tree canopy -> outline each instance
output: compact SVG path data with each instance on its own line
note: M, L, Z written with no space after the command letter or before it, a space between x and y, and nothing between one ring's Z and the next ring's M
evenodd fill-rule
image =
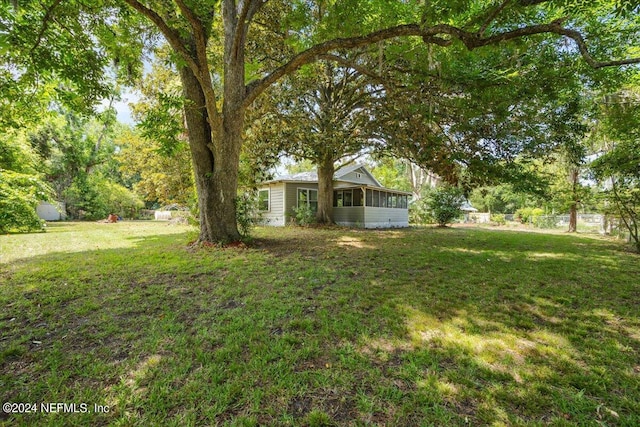
M449 58L458 58L461 51L483 51L474 61L502 55L503 46L544 46L558 54L573 58L579 55L590 68L599 69L639 63L638 2L565 0L444 1L418 2L372 0L316 1L223 0L216 2L180 0L171 1L109 0L94 2L49 0L41 2L25 0L0 7L0 49L3 53L2 91L9 94L9 87L20 87L20 93L44 90L43 81L57 101L77 108L86 107L107 94L107 72L129 79L139 76L141 68L140 58L146 47L155 47L160 34L172 49L172 60L180 75L186 123L200 210L200 241L226 241L239 239L235 218L235 200L246 113L262 93L281 79L318 60L348 61L345 53L354 49L376 48L404 63L420 63L430 48L447 50ZM482 147L470 143L466 154L474 154ZM500 137L499 115L495 116L495 134Z

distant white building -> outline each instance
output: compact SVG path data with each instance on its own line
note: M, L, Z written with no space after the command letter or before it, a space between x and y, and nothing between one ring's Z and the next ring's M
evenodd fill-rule
M36 211L38 217L46 221L57 221L61 220L66 219L65 211L65 207L64 203L60 203L58 207L50 203L46 202L42 202L37 206Z

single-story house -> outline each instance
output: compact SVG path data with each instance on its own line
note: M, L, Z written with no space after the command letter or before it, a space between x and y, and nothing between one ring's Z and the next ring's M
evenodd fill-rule
M333 221L339 225L366 228L408 227L408 201L412 193L384 188L363 165L355 164L337 170L334 175L333 214ZM295 215L294 208L307 204L313 212L317 210L318 190L317 172L304 172L291 175L281 176L263 183L258 189L259 207L263 224L274 226L285 226Z

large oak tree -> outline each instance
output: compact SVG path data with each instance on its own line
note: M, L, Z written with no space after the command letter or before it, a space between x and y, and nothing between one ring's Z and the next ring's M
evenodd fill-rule
M78 86L61 86L60 94L73 103L77 93L96 98L104 87L101 75L109 57L117 58L120 64L131 64L135 49L153 32L161 34L173 50L183 88L186 121L200 209L200 241L230 241L239 239L235 214L235 204L240 152L242 146L245 114L259 95L283 77L305 65L348 50L402 37L416 37L426 44L445 48L460 44L472 50L524 38L534 44L547 34L573 41L573 45L564 48L578 51L589 65L596 68L638 63L640 59L628 58L628 48L638 36L637 23L625 18L638 9L638 2L533 0L419 2L371 0L318 1L240 0L201 1L191 0L103 0L94 2L50 0L36 1L13 1L15 7L2 6L0 20L0 47L14 65L2 78L6 81L25 79L37 83L40 77L54 76ZM263 48L264 38L254 38L267 27L282 48L273 50ZM604 26L616 19L616 27L629 42L620 46ZM316 3L322 3L328 12L313 20ZM136 75L136 68L122 65L116 69L122 74ZM594 46L588 46L583 32L592 31ZM589 49L605 60L594 59ZM585 21L590 12L594 19Z
M352 161L371 145L374 104L381 101L381 87L377 87L368 82L367 78L353 69L340 67L331 62L322 62L315 67L311 67L301 76L286 79L270 92L269 100L277 111L272 113L269 118L278 124L265 129L261 137L265 141L260 147L274 146L297 160L310 160L318 171L318 206L315 219L319 223L332 223L333 191L333 178L336 170Z

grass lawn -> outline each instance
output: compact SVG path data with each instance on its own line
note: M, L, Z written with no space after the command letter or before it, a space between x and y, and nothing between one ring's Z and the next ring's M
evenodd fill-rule
M471 229L412 229L397 231L280 228L258 229L251 248L190 250L185 243L196 238L193 229L161 223L124 223L115 224L73 223L51 225L45 234L0 236L0 401L36 404L37 413L10 414L0 411L0 425L114 425L118 426L283 425L297 426L344 425L518 425L639 426L640 422L640 256L625 251L620 243L590 237ZM77 407L43 406L56 413L43 413L42 403L67 403Z

